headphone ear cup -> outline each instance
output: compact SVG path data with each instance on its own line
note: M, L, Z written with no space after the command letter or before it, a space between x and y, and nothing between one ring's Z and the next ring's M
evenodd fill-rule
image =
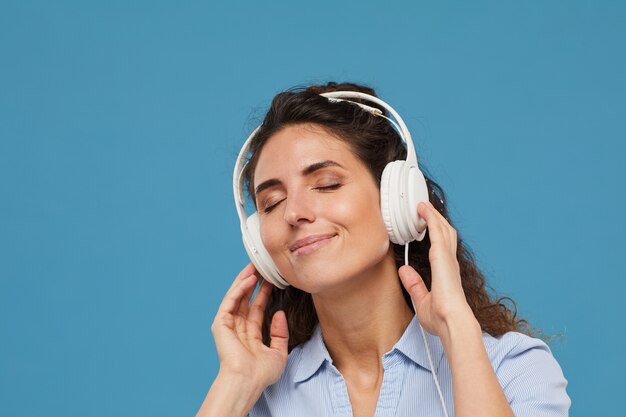
M389 179L391 175L392 168L391 165L393 163L388 163L384 169L382 174L380 186L381 202L381 212L384 223L389 237L392 242L396 243L394 228L392 225L391 214L389 204Z
M381 211L390 240L396 244L405 244L398 222L401 217L398 212L399 206L397 201L399 193L398 187L401 180L398 172L401 171L404 161L393 161L388 163L384 170L381 179Z
M418 167L414 166L409 167L407 186L407 205L406 207L407 221L411 226L411 233L414 240L422 241L425 236L427 228L426 222L422 217L418 216L417 207L420 202L429 202L429 194L427 184L424 175Z
M260 233L260 229L258 213L256 212L246 219L246 227L242 234L244 246L249 257L259 273L268 281L279 288L283 289L290 285L282 276L263 244Z
M402 245L415 240L422 241L426 231L426 222L417 215L417 208L418 202L428 202L428 192L424 176L417 166L408 165L404 160L391 161L385 168L381 180L381 213L390 239L393 243Z

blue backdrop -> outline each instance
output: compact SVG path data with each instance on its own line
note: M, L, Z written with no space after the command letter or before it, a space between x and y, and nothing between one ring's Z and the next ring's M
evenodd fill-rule
M0 416L194 416L219 368L210 326L223 294L246 261L231 193L231 175L236 153L276 92L296 85L345 79L371 85L406 118L422 160L448 194L453 220L496 290L517 300L520 315L548 334L562 334L551 346L569 382L573 416L622 416L620 399L626 389L623 316L624 270L626 118L626 7L623 2L554 1L404 2L357 1L273 2L56 1L3 0L0 6Z

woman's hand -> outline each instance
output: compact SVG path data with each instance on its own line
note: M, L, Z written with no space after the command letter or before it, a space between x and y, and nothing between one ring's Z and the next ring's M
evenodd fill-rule
M431 246L429 252L429 258L431 266L431 291L428 290L421 277L413 267L404 264L399 270L399 275L404 286L410 294L415 306L417 315L422 326L430 333L442 337L447 331L451 320L466 321L472 321L476 320L466 299L461 283L460 270L456 255L457 247L457 232L429 201L418 205L418 215L426 220Z
M259 290L253 302L249 304L257 282L254 266L250 263L237 276L224 298L219 308L211 328L215 341L220 365L219 376L247 381L261 389L276 382L280 377L286 365L288 354L288 329L286 316L283 311L276 312L272 318L270 334L271 340L269 348L263 343L261 330L265 308L273 285L263 279Z

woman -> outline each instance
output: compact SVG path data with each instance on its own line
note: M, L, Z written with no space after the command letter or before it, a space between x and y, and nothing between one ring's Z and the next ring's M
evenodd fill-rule
M218 310L212 328L221 368L197 416L320 416L324 415L367 416L567 416L570 402L565 390L567 382L545 343L529 335L530 329L500 300L492 301L486 291L484 278L470 252L451 225L442 189L425 175L429 201L417 204L410 247L391 243L385 203L381 204L381 178L388 163L407 158L407 151L384 106L360 98L330 99L322 95L334 91L355 91L375 96L374 90L357 84L329 84L277 94L261 126L253 133L249 159L242 173L256 207L260 239L278 274L274 286L262 278L257 295L251 300L259 275L251 263L236 278Z

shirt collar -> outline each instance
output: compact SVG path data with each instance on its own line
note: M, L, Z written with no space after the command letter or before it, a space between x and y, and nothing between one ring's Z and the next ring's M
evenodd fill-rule
M300 360L294 376L294 382L296 383L301 382L309 378L323 365L324 361L332 364L332 359L323 341L320 325L317 323L310 339L302 344Z
M395 344L393 349L387 354L391 354L395 350L399 351L415 363L427 370L432 371L428 358L427 352L419 322L416 316L414 316L399 341ZM437 371L443 355L444 351L439 337L433 335L424 330L424 334L428 343L430 350L435 372Z
M310 339L302 344L300 359L298 366L294 375L294 382L301 382L313 376L317 371L325 362L332 363L332 359L324 343L319 322L315 327ZM432 372L425 346L419 323L415 315L401 337L391 350L384 356L391 355L396 351L401 353L415 363L423 368ZM424 331L430 350L435 370L437 370L443 354L443 347L439 338Z

